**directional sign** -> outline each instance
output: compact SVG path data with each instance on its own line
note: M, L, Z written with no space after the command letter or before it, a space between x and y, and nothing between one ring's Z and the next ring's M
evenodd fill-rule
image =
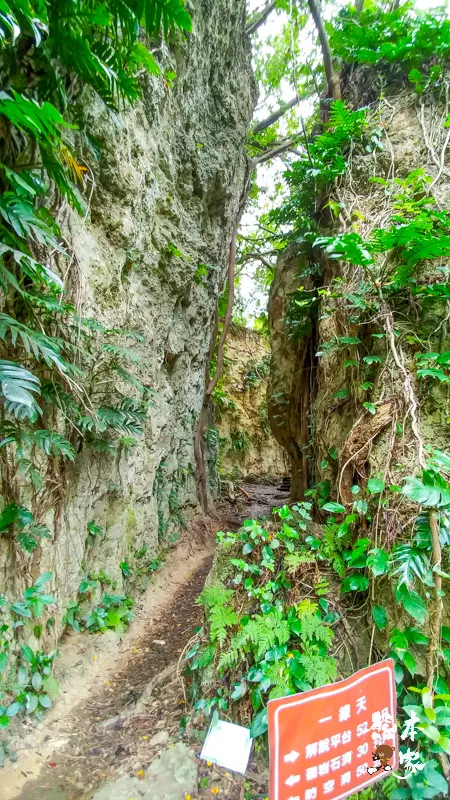
M340 682L295 695L270 701L268 707L270 755L270 800L341 800L388 775L398 764L398 748L396 730L396 697L394 671L394 662L390 659L363 669L351 677ZM394 750L390 758L372 756L378 744L385 757L386 745Z

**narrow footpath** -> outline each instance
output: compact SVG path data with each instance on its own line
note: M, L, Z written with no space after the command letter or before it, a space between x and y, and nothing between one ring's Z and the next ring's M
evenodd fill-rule
M238 528L243 519L270 515L272 507L286 503L286 495L272 486L242 484L242 491L236 491L236 501L222 503L220 518L211 522L211 534L207 537L200 526L191 526L178 546L171 553L138 604L136 618L122 641L107 635L71 634L61 644L59 673L61 696L52 712L34 729L30 730L17 745L18 762L2 769L1 800L161 800L216 797L228 800L243 800L266 797L265 780L261 775L262 787L251 765L245 780L198 760L201 743L183 735L186 712L186 703L182 678L183 656L195 629L201 622L202 610L195 602L203 587L213 559L215 530Z

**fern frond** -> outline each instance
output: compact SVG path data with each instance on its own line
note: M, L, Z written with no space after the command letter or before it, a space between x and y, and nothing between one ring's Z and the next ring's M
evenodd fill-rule
M228 606L214 605L211 609L209 613L210 635L213 642L218 641L220 645L223 645L227 636L227 629L237 624L238 618L236 614L232 608Z
M286 554L284 558L284 562L287 568L288 574L295 574L300 565L307 564L313 564L316 560L314 554L294 552Z
M206 607L206 608L210 608L216 605L227 605L234 593L232 589L227 589L220 585L214 585L205 587L195 602Z
M332 656L320 655L310 652L306 652L301 655L299 659L305 670L305 678L313 687L317 688L326 684L332 682L336 679L337 673L336 661Z

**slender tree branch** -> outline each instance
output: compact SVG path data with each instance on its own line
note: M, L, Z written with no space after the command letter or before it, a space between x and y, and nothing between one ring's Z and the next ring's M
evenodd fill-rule
M321 13L317 0L308 0L308 4L315 24L317 29L323 56L324 65L327 81L329 93L334 100L341 100L341 93L339 76L335 73L332 58L328 36L326 32Z
M262 10L258 12L250 19L246 28L247 35L252 35L267 19L270 14L274 9L276 5L276 0L270 0L267 4Z
M297 94L297 95L288 102L279 107L278 109L263 120L257 123L253 128L251 132L252 135L256 135L274 124L281 117L298 104L303 98ZM309 94L304 97L310 96Z
M244 266L244 263L249 260L256 260L261 262L267 268L272 270L274 267L268 260L265 256L256 252L247 253L242 256L240 260L241 260L242 266ZM275 250L274 254L277 252Z
M249 159L252 169L259 164L265 163L267 161L280 155L284 152L288 150L292 149L293 142L290 138L289 140L274 148L268 151L264 152L259 156L255 158Z

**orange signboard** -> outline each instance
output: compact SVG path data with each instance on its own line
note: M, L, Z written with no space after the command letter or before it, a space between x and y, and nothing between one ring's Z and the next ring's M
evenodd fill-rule
M270 701L268 707L270 758L270 800L341 800L388 775L398 764L398 748L396 730L396 696L393 660L389 659L361 670L351 677L336 683L295 695Z

